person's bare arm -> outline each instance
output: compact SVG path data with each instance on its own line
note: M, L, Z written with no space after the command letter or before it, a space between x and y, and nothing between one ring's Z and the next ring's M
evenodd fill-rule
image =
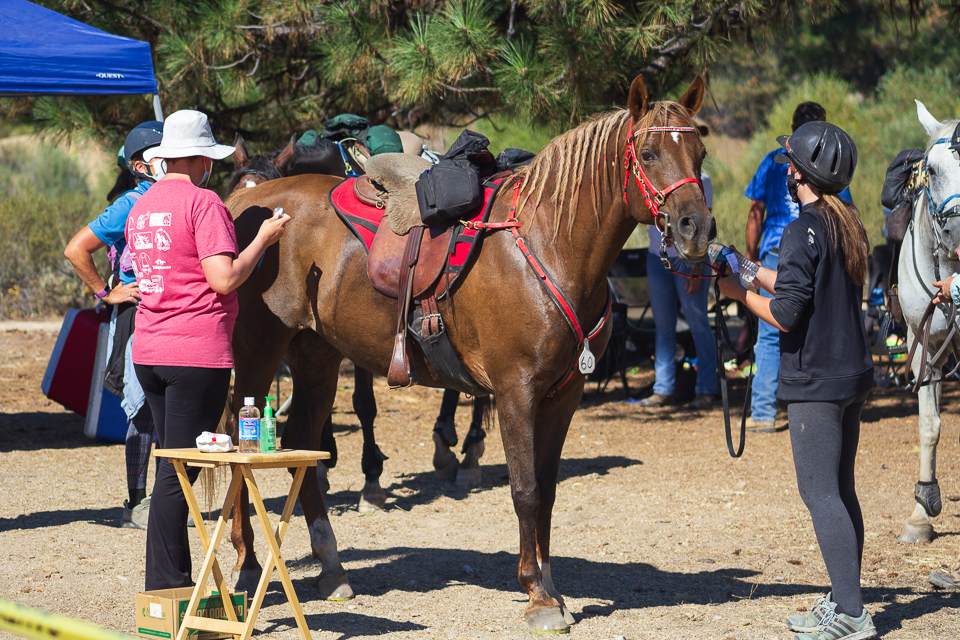
M81 280L95 293L101 292L107 285L106 281L101 278L97 270L93 254L107 246L92 231L86 224L70 241L65 249L64 254L74 267ZM104 302L114 305L126 302L135 302L139 297L139 290L136 282L125 285L121 284L115 287L103 298Z
M747 250L745 256L752 261L759 263L759 249L762 236L763 222L765 211L765 205L762 201L752 200L746 227L746 238Z
M278 241L283 233L284 226L290 219L290 215L284 214L279 217L273 217L264 221L254 241L235 258L231 254L223 253L206 257L200 261L207 281L211 288L218 293L225 294L234 290L242 284L253 272L263 252L271 245Z

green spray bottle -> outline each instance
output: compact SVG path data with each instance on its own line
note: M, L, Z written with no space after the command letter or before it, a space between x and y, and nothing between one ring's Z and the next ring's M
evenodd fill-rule
M276 443L276 419L273 414L273 409L270 401L277 399L273 397L266 397L264 415L261 420L260 433L260 453L275 453L277 448Z

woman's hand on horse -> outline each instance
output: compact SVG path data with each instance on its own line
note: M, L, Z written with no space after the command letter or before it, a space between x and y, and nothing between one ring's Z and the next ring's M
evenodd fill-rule
M285 225L292 219L289 215L284 213L279 216L269 218L263 222L258 233L258 237L265 248L277 242L283 234Z
M137 282L126 284L122 284L112 289L103 299L104 302L111 305L117 305L130 302L134 303L141 298Z
M933 287L939 290L933 301L936 304L943 304L951 302L952 300L950 288L955 276L950 276L941 281L932 283Z

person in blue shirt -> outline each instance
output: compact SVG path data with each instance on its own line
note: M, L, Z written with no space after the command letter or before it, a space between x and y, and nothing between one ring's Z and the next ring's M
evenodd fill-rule
M123 395L122 406L129 420L128 432L125 439L128 497L124 504L121 526L146 529L149 501L146 495L146 479L151 444L153 439L154 423L132 365L130 344L136 307L140 295L129 253L126 249L125 232L128 214L136 202L162 174L160 160L150 165L143 160L144 151L160 145L163 123L155 121L141 123L129 133L125 141L122 156L127 169L137 181L136 186L119 196L94 220L80 230L69 242L64 253L81 279L94 293L95 298L113 306L110 332L112 357L108 367L108 380L111 368L119 370ZM111 287L98 271L93 254L106 247L110 247L111 264L120 282Z
M791 197L787 188L787 165L775 162L775 156L783 150L776 149L765 156L744 194L751 201L746 230L746 257L767 269L776 271L779 257L779 247L784 228L799 217L800 207ZM776 430L777 398L780 364L779 330L760 319L754 353L755 370L751 400L751 417L747 422L747 429L758 432L772 432ZM792 119L792 132L807 122L827 120L825 109L816 102L803 102L796 107ZM838 194L843 200L853 203L848 187ZM768 293L761 289L760 294L770 298Z

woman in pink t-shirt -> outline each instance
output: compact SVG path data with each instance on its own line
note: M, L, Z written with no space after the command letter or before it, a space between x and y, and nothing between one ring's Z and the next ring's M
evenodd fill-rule
M232 217L217 195L204 188L214 161L226 158L236 149L216 143L204 113L186 110L171 114L165 123L161 146L145 152L145 161L161 158L165 175L139 199L127 218L126 236L141 296L132 348L134 367L154 417L160 449L194 447L196 438L202 431L215 431L225 405L233 363L231 341L238 305L235 290L252 273L264 250L279 239L290 216L283 215L265 221L252 244L239 253ZM148 518L145 589L152 590L193 585L189 544L186 527L187 505L172 464L165 459L160 460ZM194 483L199 469L187 471Z

